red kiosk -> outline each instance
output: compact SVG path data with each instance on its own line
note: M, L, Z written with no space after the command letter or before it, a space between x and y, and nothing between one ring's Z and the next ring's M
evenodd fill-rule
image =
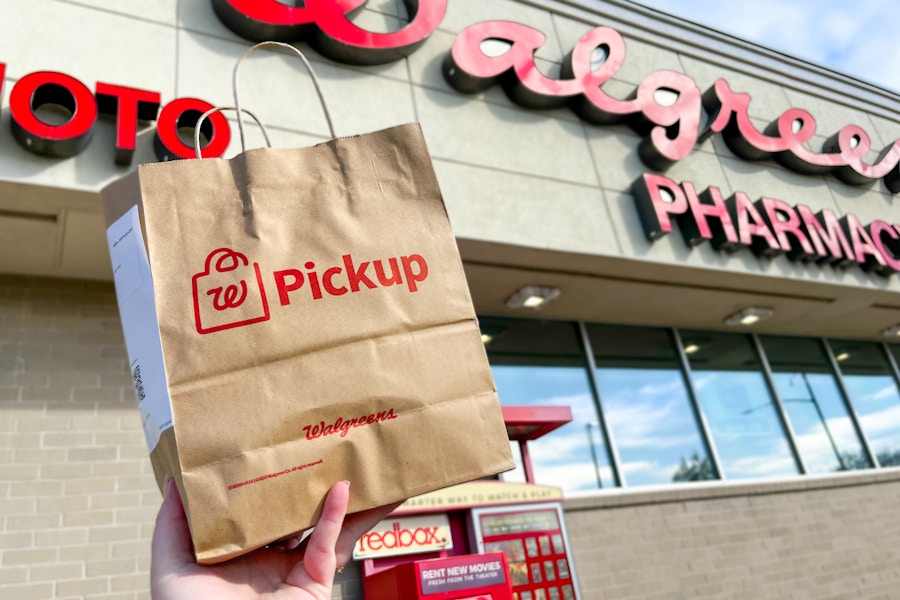
M535 484L527 442L537 439L571 421L572 413L568 407L542 406L502 406L509 439L519 444L527 483L504 482L492 479L470 482L409 499L358 542L353 558L362 561L364 598L369 600L576 600L579 596L564 523L560 488Z

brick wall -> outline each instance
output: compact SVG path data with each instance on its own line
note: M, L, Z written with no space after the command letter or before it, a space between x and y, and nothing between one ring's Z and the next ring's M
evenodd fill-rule
M112 284L0 275L0 597L18 600L60 598L134 599L147 598L150 540L161 497L154 480L140 423ZM351 567L336 582L335 598L350 600L361 598L358 569Z
M900 469L803 479L775 483L691 485L676 490L609 495L566 500L566 524L584 599L658 599L674 600L704 598L755 599L897 598L900 593L900 504Z
M153 480L134 398L113 289L111 284L17 277L0 277L0 589L7 598L146 598L150 537L160 497Z

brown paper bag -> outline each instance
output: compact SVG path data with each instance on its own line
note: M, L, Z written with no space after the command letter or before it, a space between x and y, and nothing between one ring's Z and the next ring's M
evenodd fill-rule
M313 526L328 488L336 481L351 480L351 513L513 468L509 445L458 252L420 128L412 124L299 149L255 149L231 159L188 160L142 165L135 174L105 189L111 254L127 343L158 483L174 476L184 500L198 561L205 564L225 560ZM149 263L141 264L144 239Z

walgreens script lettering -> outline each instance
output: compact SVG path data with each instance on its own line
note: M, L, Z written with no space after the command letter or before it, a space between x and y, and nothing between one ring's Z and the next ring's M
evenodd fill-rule
M535 66L535 52L547 41L544 33L523 24L499 20L473 24L459 33L443 63L444 77L453 88L464 93L476 93L499 83L514 102L533 109L568 107L581 118L596 125L625 122L643 137L638 149L639 158L657 172L688 156L695 146L714 133L721 133L728 147L745 161L772 160L806 176L831 174L847 184L859 185L881 179L890 193L900 193L900 139L884 147L870 164L865 158L872 148L871 137L860 127L850 123L826 139L819 152L806 147L817 131L814 117L803 109L791 107L760 132L749 119L750 95L733 91L723 78L703 93L689 76L664 69L649 73L626 100L610 97L601 87L617 73L625 59L625 42L617 30L598 26L585 34L562 61L561 79L546 78ZM13 137L26 151L56 158L75 156L90 143L98 113L116 118L116 163L130 165L134 154L139 121L158 121L153 145L159 160L194 157L194 150L178 138L179 127L194 127L201 113L213 106L197 98L177 98L161 107L159 92L100 82L93 91L80 81L63 73L43 71L20 76L9 94ZM272 0L209 0L220 21L238 35L251 40L307 41L326 57L348 64L373 65L394 62L412 54L438 27L447 11L447 0L406 0L410 21L395 32L377 33L354 24L351 17L366 6L366 0L306 0L300 8ZM218 157L225 153L231 136L227 119L218 112L202 126L208 143L201 149L204 157ZM72 113L68 122L54 126L42 121L35 112L48 103L64 106ZM486 41L506 45L500 54L485 54ZM7 64L0 62L0 92ZM659 91L670 99L661 102Z
M598 27L585 34L563 60L562 79L551 79L542 74L535 65L535 53L547 40L543 33L525 25L504 21L488 21L469 26L458 35L443 65L445 78L457 91L474 94L499 83L514 102L535 109L568 107L584 120L593 124L627 123L645 138L638 149L641 159L649 167L660 171L689 155L695 146L711 134L721 132L726 143L737 156L749 161L771 159L796 172L809 175L833 174L847 184L858 185L882 178L892 194L900 191L900 139L883 148L874 164L865 163L865 156L871 148L871 139L860 126L849 124L827 139L821 152L810 151L805 146L816 133L816 121L810 113L798 108L790 108L762 131L757 130L749 118L750 95L732 91L726 80L720 79L702 95L694 80L684 74L666 70L654 71L647 76L627 100L618 100L606 94L600 87L615 75L625 60L625 42L619 33L609 27ZM508 50L496 56L484 54L484 43L490 41L508 43ZM671 103L660 103L660 91L668 93ZM598 66L594 63L599 49L605 57Z
M750 95L732 91L726 80L720 79L702 94L693 79L677 71L657 70L645 77L628 99L620 100L607 95L601 88L621 68L626 56L624 38L613 28L599 26L587 32L562 61L561 79L548 78L535 66L535 53L547 40L541 31L519 23L497 20L473 24L460 32L443 64L443 74L450 85L462 93L476 93L499 83L513 101L525 107L540 109L569 107L584 120L597 125L626 122L644 137L639 147L639 156L648 167L661 171L689 155L697 143L714 133L721 133L730 149L744 160L772 159L796 172L809 175L832 174L846 183L857 186L881 178L892 193L900 192L900 139L884 148L872 165L864 160L871 147L871 138L860 126L849 124L828 138L819 153L805 148L816 132L816 121L808 111L791 107L762 131L757 130L749 118ZM235 33L253 41L274 37L283 41L307 41L331 59L353 64L380 64L410 55L436 29L446 12L447 0L407 0L410 22L394 33L376 33L360 29L348 19L365 6L366 0L308 0L303 7L288 7L275 0L211 0L217 15ZM506 44L505 52L486 54L484 42ZM660 103L660 90L673 100Z

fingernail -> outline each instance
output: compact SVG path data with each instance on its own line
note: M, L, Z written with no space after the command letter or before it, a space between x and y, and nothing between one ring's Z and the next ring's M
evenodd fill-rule
M352 483L348 480L344 480L343 483L349 488L351 484Z

